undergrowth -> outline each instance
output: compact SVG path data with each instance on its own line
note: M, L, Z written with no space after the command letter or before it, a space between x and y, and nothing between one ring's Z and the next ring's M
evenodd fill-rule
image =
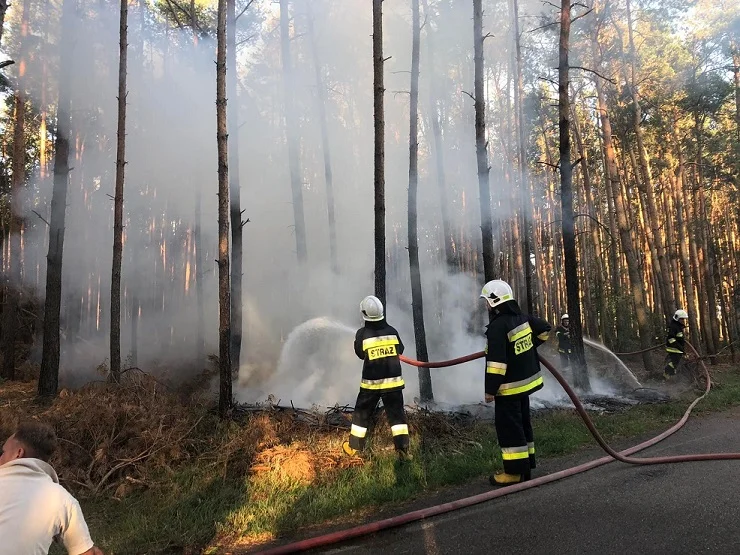
M399 466L393 452L392 441L384 415L379 418L364 458L341 456L340 445L346 438L349 415L343 425L332 425L321 419L307 420L291 410L250 411L231 422L220 422L207 404L191 396L184 396L140 373L128 373L123 385L93 384L74 392L65 391L48 407L34 402L34 383L0 383L0 436L10 433L18 418L37 418L54 424L62 443L53 463L65 485L80 499L95 541L109 554L216 553L225 545L255 546L321 523L353 523L366 519L381 506L399 503L429 491L479 478L501 467L492 424L466 418L427 412L409 413L413 462ZM622 412L594 415L595 424L608 441L642 435L671 425L686 409L686 399L661 404L637 406ZM572 453L593 441L578 416L568 409L536 414L533 419L538 457L551 457ZM740 404L740 375L726 368L715 373L712 393L695 409L698 415Z

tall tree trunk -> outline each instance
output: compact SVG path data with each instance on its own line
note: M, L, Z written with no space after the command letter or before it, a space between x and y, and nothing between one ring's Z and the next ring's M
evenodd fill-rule
M695 165L696 179L696 188L693 195L695 207L695 221L698 228L698 251L699 257L698 262L700 266L704 283L705 298L699 301L706 309L704 313L703 328L708 354L716 354L719 342L716 290L717 289L712 268L711 252L710 248L712 241L706 209L703 164L704 117L695 110L694 115L694 130L696 141L696 161ZM717 361L712 357L712 364Z
M515 49L515 65L514 94L517 126L517 146L519 167L520 199L523 227L522 233L523 237L522 246L527 310L531 315L534 311L531 256L532 252L531 238L532 238L530 201L532 194L532 188L528 177L526 155L526 144L524 128L523 99L523 78L521 48L520 40L518 0L511 0Z
M429 101L430 116L433 139L433 150L442 221L442 228L445 258L448 272L455 268L455 252L453 244L453 233L450 221L444 158L444 152L440 119L440 111L438 91L440 87L435 64L435 50L431 25L427 24L426 42L427 46L427 66L430 72ZM430 11L427 0L421 0L426 19L428 23Z
M18 313L20 301L22 276L21 271L21 191L25 181L26 147L25 135L26 101L25 81L26 73L26 57L30 0L24 0L21 18L20 41L20 59L18 67L18 87L15 97L11 188L10 195L10 216L6 239L9 243L8 254L8 270L5 286L5 305L3 311L2 334L2 345L3 357L1 374L4 379L15 380L16 334L18 326ZM7 5L3 2L0 6L0 35Z
M127 34L128 0L120 0L119 53L118 119L117 126L117 144L114 207L113 248L111 282L111 308L110 315L111 319L110 336L110 379L116 383L120 382L121 372L121 279L123 248L123 204L125 165L125 152L127 89Z
M196 357L198 364L202 365L206 362L205 347L205 325L203 284L204 278L203 244L201 231L202 221L202 200L201 185L199 182L196 186L195 203L195 220L193 232L193 240L195 247L195 278L197 313L196 334ZM195 0L191 0L191 28L193 36L193 55L197 54L198 39L197 28L197 14L195 8ZM227 44L227 56L229 53L229 49ZM229 13L227 5L227 18Z
M229 198L227 108L226 84L227 76L226 58L227 52L226 36L227 0L218 0L216 83L218 176L218 269L219 291L219 360L220 380L219 413L222 418L228 417L232 404L232 377L230 356L231 350L231 337L229 254Z
M193 238L195 245L195 261L196 269L195 273L196 287L197 321L196 352L198 364L204 364L205 360L205 334L204 330L205 326L203 284L204 277L203 258L203 246L201 230L202 214L202 198L200 188L196 191L194 236Z
M636 56L633 33L630 0L626 0L630 57L631 78L628 85L629 90L633 104L633 120L637 146L640 171L642 175L641 179L646 197L649 220L657 254L661 284L661 297L663 308L663 313L666 319L670 317L675 309L675 303L671 297L671 279L663 236L660 230L652 174L644 139L644 132L642 128L642 112L637 89L636 66Z
M608 114L606 101L602 83L598 78L594 81L597 94L597 104L602 128L607 179L611 190L619 234L625 256L637 321L641 349L649 349L652 336L646 308L643 284L640 274L639 263L631 236L631 227L627 217L627 208L620 181L615 150L612 135L611 121ZM600 60L599 51L598 34L594 32L591 43L594 60ZM649 373L654 373L654 367L648 352L644 352L643 357L643 362L646 369ZM624 330L617 329L618 334Z
M327 99L327 91L319 58L314 29L313 12L310 1L306 4L307 12L307 23L309 39L316 79L319 120L321 135L327 203L327 208L329 236L330 268L335 275L339 273L337 246L335 204L332 166L326 109Z
M231 274L230 278L231 294L231 328L230 353L232 369L236 374L239 370L242 341L243 318L242 313L243 232L242 213L240 194L239 135L239 112L237 82L238 78L236 56L236 23L235 0L227 0L227 96L234 102L228 112L229 182L231 233Z
M422 286L419 259L417 203L418 175L418 111L419 89L420 39L420 25L419 0L411 0L412 8L412 56L410 94L409 170L408 209L408 247L410 270L413 322L415 337L416 353L418 360L428 361L428 355L424 319ZM421 402L433 401L433 392L430 371L426 367L418 369Z
M585 252L589 259L595 267L593 272L589 272L589 278L593 278L595 283L594 289L588 288L587 292L593 305L589 313L589 318L592 335L599 330L599 323L598 314L600 313L602 323L606 315L606 297L603 277L604 273L601 254L601 242L597 222L598 220L593 198L588 152L584 143L576 111L573 109L573 127L576 144L580 160L580 167L583 179L583 188L586 206L590 220L587 225L590 231L592 252Z
M292 68L289 5L289 0L280 0L280 28L284 94L285 102L285 123L294 216L297 256L299 264L304 264L307 259L306 231L303 200L303 192L298 134L298 119L296 115L294 99L294 81Z
M490 191L486 133L485 111L484 74L482 19L483 15L482 0L473 0L474 12L473 16L474 30L474 87L475 121L476 153L480 203L483 264L484 280L487 282L496 278L494 257Z
M57 117L57 126L55 144L54 175L49 226L49 246L48 250L43 327L42 357L38 387L38 394L42 397L52 397L57 394L60 357L60 315L62 292L62 270L67 194L69 175L69 142L71 134L71 97L72 49L75 31L72 26L74 19L74 0L65 0L62 11L60 49L61 53L58 90Z
M384 90L383 69L384 65L383 48L382 0L373 0L373 57L374 79L374 214L375 282L375 294L385 306L386 296L385 238L385 176L384 167L385 159L384 136Z
M735 104L736 110L735 114L736 134L736 169L736 182L740 187L740 47L734 38L731 42L731 49L733 64L734 90L735 98Z
M558 69L560 162L563 248L565 263L565 270L567 297L574 362L574 385L584 391L590 390L590 386L583 345L578 269L574 220L572 180L573 165L571 161L570 130L569 65L569 42L571 19L571 7L570 0L561 0L561 24L559 44L559 65Z

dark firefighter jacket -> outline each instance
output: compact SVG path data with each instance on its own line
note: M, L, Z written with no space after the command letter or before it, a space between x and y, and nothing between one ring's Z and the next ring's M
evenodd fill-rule
M558 352L561 353L569 354L572 352L572 348L570 338L570 330L562 325L559 325L556 329L556 336L558 340Z
M684 354L685 343L684 328L678 321L672 319L669 323L666 344L666 353Z
M524 314L499 313L487 327L487 342L485 388L486 394L500 396L528 395L542 388L543 382L536 348L547 340L551 328L550 324L539 318Z
M404 346L397 331L384 320L376 322L366 322L365 326L357 331L354 343L355 354L364 361L360 388L385 392L404 388L401 365L398 355L404 353Z

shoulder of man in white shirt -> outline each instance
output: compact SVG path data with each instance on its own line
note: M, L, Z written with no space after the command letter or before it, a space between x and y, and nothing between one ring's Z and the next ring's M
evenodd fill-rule
M27 540L29 552L35 553L48 548L55 537L59 537L70 555L102 555L102 551L93 544L78 501L59 484L57 474L48 462L56 447L56 435L50 426L34 422L19 424L15 433L6 440L0 453L0 491L17 490L18 495L4 507L8 513L3 524L16 530L26 530L30 527L16 519L27 520L33 513L34 530L34 537L27 538L15 536L15 542L23 546ZM40 520L43 508L48 513ZM45 500L39 507L39 496ZM15 482L16 488L11 487Z

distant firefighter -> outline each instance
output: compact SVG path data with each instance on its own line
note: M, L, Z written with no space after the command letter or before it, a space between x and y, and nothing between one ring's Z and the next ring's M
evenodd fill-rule
M404 346L396 329L386 322L382 303L376 296L368 296L361 301L360 308L365 325L356 332L354 347L356 355L364 361L360 388L353 415L349 441L345 441L342 446L344 452L351 456L364 449L371 418L381 398L390 425L397 454L402 461L410 460L408 427L404 409L403 390L405 386L399 357L404 351Z
M551 325L542 319L522 313L509 284L501 280L493 280L484 285L480 297L485 299L493 318L487 329L485 389L485 399L488 404L495 400L495 425L502 456L504 471L494 474L490 480L492 485L504 486L530 480L531 470L536 467L534 438L531 424L529 395L544 387L536 348L548 339Z
M556 337L558 340L558 351L561 362L561 366L563 369L570 366L572 351L572 345L570 336L569 319L569 315L566 313L561 316L561 323L556 329Z
M684 332L687 326L688 320L688 314L684 309L679 309L674 314L672 320L669 322L666 341L666 364L664 370L664 378L668 380L675 376L678 366L683 358L685 346L685 339Z

